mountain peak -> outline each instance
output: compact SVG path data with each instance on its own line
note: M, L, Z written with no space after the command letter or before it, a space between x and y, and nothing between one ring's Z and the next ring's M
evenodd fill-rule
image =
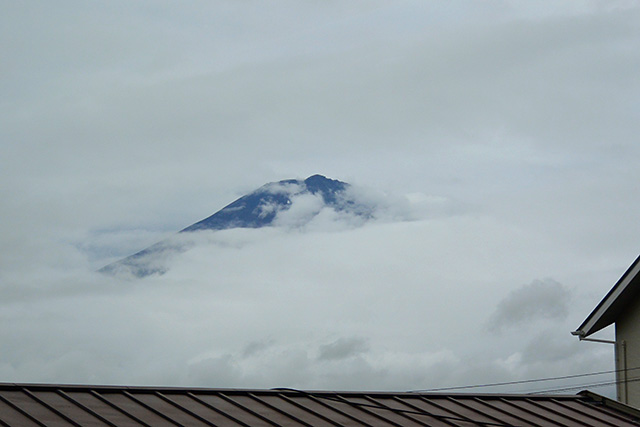
M332 180L322 175L318 174L315 174L305 179L305 183L313 182L318 181L335 181L337 180Z
M259 228L279 224L274 221L290 209L298 197L305 195L320 197L312 210L307 209L299 225L312 220L322 209L329 208L339 212L347 212L366 219L370 217L371 209L350 198L346 191L351 185L341 181L330 179L322 175L317 174L309 177L304 180L290 179L266 184L252 192L236 200L210 216L183 229L178 233L186 233L204 230L222 230L236 228ZM187 249L171 239L167 239L121 260L102 268L99 272L110 273L118 273L122 270L140 278L150 274L164 272L166 268L148 267L158 264L157 259L173 252L179 253Z
M307 193L321 196L325 204L336 209L337 194L345 190L349 184L336 180L329 179L321 175L313 175L305 180L289 179L266 184L249 194L242 197L210 216L180 231L187 232L206 229L211 230L219 230L233 228L258 228L271 225L278 213L289 209L292 203L292 197Z

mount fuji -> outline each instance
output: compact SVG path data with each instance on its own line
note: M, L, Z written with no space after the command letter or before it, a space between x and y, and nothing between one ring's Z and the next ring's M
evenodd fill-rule
M126 275L140 278L154 274L164 274L168 269L166 260L174 255L188 250L190 245L185 243L184 234L208 230L208 231L225 230L236 228L254 228L282 226L285 222L290 225L293 216L295 226L303 226L311 221L327 208L335 213L355 217L363 222L373 217L375 205L359 199L351 189L350 184L340 181L327 178L321 175L314 175L304 180L292 179L269 183L238 199L212 215L181 230L174 236L152 245L132 255L101 268L99 272L116 276Z

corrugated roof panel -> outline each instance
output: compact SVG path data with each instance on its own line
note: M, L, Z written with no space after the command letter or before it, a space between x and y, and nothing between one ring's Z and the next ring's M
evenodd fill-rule
M472 397L464 401L466 405L479 411L488 414L504 423L518 426L526 424L527 418L523 417L519 417L511 411L507 410L499 405L495 405L492 403L498 399L489 399L476 397Z
M122 425L131 424L134 420L126 415L125 413L115 408L102 400L98 397L89 392L70 391L66 391L65 394L71 399L86 408L87 410L100 415L108 423L115 425Z
M478 423L505 424L503 420L497 419L492 411L482 411L478 408L469 404L472 403L471 399L465 398L446 396L438 399L434 399L434 403L446 409L460 417L463 417L468 420Z
M3 425L14 426L14 425L19 426L29 427L34 426L38 426L38 424L30 419L30 418L9 404L4 401L0 398L0 419Z
M415 418L429 426L448 426L455 425L450 421L445 421L451 417L455 417L455 415L444 411L442 408L436 407L421 399L417 396L405 397L392 396L388 403L392 408L391 402L397 403L399 409L407 410L418 413L422 413L422 415L415 415Z
M390 410L386 409L379 405L374 404L366 400L366 397L349 397L345 399L340 396L337 399L348 401L348 404L355 407L361 411L370 415L376 419L378 423L383 422L387 423L387 425L417 425L409 422L408 418L401 414L397 414Z
M264 419L276 425L288 426L289 425L305 425L303 421L291 414L275 409L260 398L269 396L260 394L260 397L256 397L254 393L249 392L243 395L239 394L226 396L238 404L253 411Z
M548 403L550 405L554 404L571 411L572 418L580 421L589 426L601 426L606 425L615 426L628 425L629 420L620 416L603 405L593 404L588 405L580 401L563 400L559 401L554 400ZM634 423L633 425L638 425Z
M240 390L134 387L97 387L81 386L0 384L0 425L17 426L132 426L136 425L157 426L211 426L215 425L268 426L483 426L639 426L640 411L588 392L576 396L504 395L417 393L335 392L308 392L293 390Z
M231 420L219 412L209 407L204 403L199 401L188 394L182 393L170 393L164 392L161 393L163 397L169 399L174 403L190 413L195 417L201 420L205 420L211 424L209 425L219 425L224 423L228 424Z
M322 422L317 425L349 425L353 422L349 418L335 411L330 410L324 406L319 404L315 404L311 398L299 395L286 395L279 392L278 397L284 401L301 410L293 413L298 417L304 417L305 413L307 413L314 417L322 420Z
M473 425L473 418L468 418L440 404L441 395L434 399L425 399L419 395L415 395L410 397L404 396L398 397L398 399L409 404L413 407L431 415L434 418L447 425Z
M35 422L42 423L39 425L51 425L53 424L64 425L65 421L63 418L22 391L6 391L2 393L4 398L9 402L31 417Z
M550 400L541 401L537 400L524 400L518 404L535 412L544 412L548 413L550 417L553 417L554 421L563 425L572 426L592 426L594 420L583 413L584 405L579 404L572 408L564 405L560 402L557 402ZM603 426L607 423L601 422L601 425ZM527 405L533 405L533 408Z
M324 417L320 414L309 409L305 409L307 406L296 404L295 401L287 399L287 398L281 395L270 395L258 396L252 393L251 392L250 396L265 405L269 406L272 410L282 414L288 414L288 416L303 425L321 426L328 425L335 425L335 423Z
M271 426L272 424L253 414L251 410L246 410L242 407L231 403L228 399L223 398L221 394L214 394L194 393L197 399L202 401L224 413L227 417L236 421L242 425L261 427L264 426Z
M204 424L208 426L212 426L216 425L205 417L200 416L198 413L193 411L188 407L176 401L174 397L178 397L181 395L176 395L169 393L164 393L156 392L155 395L156 396L165 402L178 409L192 418L198 421L198 425ZM188 397L187 398L191 400L194 406L199 404ZM198 406L204 408L203 404Z
M79 425L90 427L103 427L108 425L99 418L90 413L80 406L75 404L58 393L54 391L34 391L31 397L38 400L49 408L58 412L60 416L64 417L70 424L76 423Z
M210 425L207 424L194 417L180 407L175 406L155 394L149 393L128 393L127 396L135 400L147 408L158 414L164 414L171 419L170 421L182 426L189 427L206 427Z
M121 392L109 392L99 393L101 397L133 418L145 424L153 426L156 425L178 425L174 422L172 422L166 418L166 414L164 417L141 405L137 401L130 399L126 394L126 389Z
M499 399L493 399L488 402L489 403L500 410L527 421L531 426L554 426L552 420L547 417L537 414L522 408L519 404L519 402L508 399L501 398ZM554 424L557 426L563 424Z
M327 399L328 395L323 393L319 393L311 399L317 404L319 404L331 410L337 411L352 420L355 420L366 426L374 426L381 425L381 421L378 417L363 410L363 409L343 401L337 401L333 399Z
M549 421L553 425L566 426L570 427L575 425L575 417L568 417L559 413L552 408L549 401L539 401L543 403L536 403L536 401L531 401L527 399L522 399L511 403L518 406L519 409L526 411L532 416Z
M306 410L312 411L325 417L338 425L351 426L372 426L363 419L343 411L336 406L330 406L326 400L327 399L314 397L313 395L292 394L288 393L287 395L281 393L281 396L286 397L306 408Z
M366 396L363 397L371 404L387 408L388 411L392 411L401 415L411 421L411 425L424 426L432 425L432 417L427 414L418 411L406 404L406 400L397 400L392 397L387 396L383 399Z

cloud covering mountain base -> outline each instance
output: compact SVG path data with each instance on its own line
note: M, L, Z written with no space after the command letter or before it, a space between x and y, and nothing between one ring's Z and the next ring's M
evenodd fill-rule
M407 390L607 370L611 363L609 351L588 351L569 335L577 320L590 309L583 290L548 279L529 284L541 270L560 271L558 252L544 252L545 239L500 225L488 218L461 215L400 222L381 219L354 227L346 220L321 221L307 229L279 227L189 232L191 249L174 257L166 274L134 281L120 280L95 273L62 274L15 284L25 288L2 301L3 327L0 334L5 349L0 367L0 377L7 381L181 385L217 387L293 387L319 389L384 389ZM541 254L530 267L523 269L517 254L535 251ZM451 253L456 253L457 263L451 263Z
M390 196L376 190L357 187L316 174L304 180L292 179L269 183L238 199L212 215L183 229L179 233L123 259L101 268L98 272L122 277L139 278L155 274L165 274L174 256L189 250L198 244L199 233L203 231L216 231L234 229L253 229L267 227L278 227L303 231L318 230L345 229L360 226L371 220L401 221L415 219L416 207L428 205L419 201L410 202L409 198Z

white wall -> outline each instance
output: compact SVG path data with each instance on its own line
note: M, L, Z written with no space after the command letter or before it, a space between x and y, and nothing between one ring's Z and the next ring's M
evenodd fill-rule
M616 322L616 370L618 371L616 378L618 382L617 387L618 400L640 409L640 298L635 298L631 304L618 318Z

